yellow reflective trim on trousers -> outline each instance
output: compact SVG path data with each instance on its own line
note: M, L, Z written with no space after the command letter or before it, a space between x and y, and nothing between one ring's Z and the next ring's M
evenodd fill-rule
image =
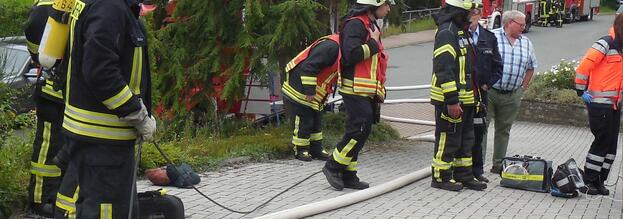
M449 170L452 166L453 163L448 163L441 160L433 159L432 165L435 169L436 168L443 170Z
M465 68L466 63L465 56L459 56L459 65L460 73L459 71L460 84L465 85L466 85L466 77Z
M103 101L103 103L108 109L113 110L119 107L125 103L129 100L130 100L133 95L128 86L126 84L121 91L112 97L109 98Z
M301 76L301 81L303 85L316 85L316 81L317 79L316 77L306 76Z
M310 140L308 139L306 139L295 137L293 135L292 140L292 144L296 146L309 146L310 144Z
M63 127L69 131L76 134L85 136L105 139L114 140L136 140L136 133L134 128L116 128L99 126L90 124L82 123L71 118L72 117L65 116L63 122Z
M33 175L45 177L57 177L61 176L61 169L55 165L47 165L34 162L31 162L31 167L30 171Z
M100 204L100 219L112 219L112 204L108 203L104 203Z
M294 125L293 136L298 136L298 134L300 123L300 117L297 115L295 115L295 121Z
M457 167L468 167L472 166L472 159L471 157L469 158L455 158L455 159L452 164L452 166Z
M130 81L129 86L132 91L133 94L138 95L140 94L140 88L142 73L143 61L142 63L143 58L143 54L142 47L135 47L134 52L133 58L132 73L130 79Z
M69 104L66 104L65 111L64 109L64 114L71 117L76 120L98 125L110 126L124 128L132 128L134 127L124 121L120 120L118 116L111 114L90 111L79 108Z
M32 42L28 40L26 40L27 48L30 52L34 54L38 54L39 45Z
M357 143L358 142L354 139L351 139L344 147L341 152L339 151L337 147L335 149L333 154L333 158L339 163L343 165L348 165L351 163L352 157L348 157L347 155L353 148Z
M351 162L346 168L346 171L357 171L358 169L358 162L356 161Z
M312 133L310 136L310 141L316 141L323 140L323 133L321 132L317 132L319 133Z
M527 181L543 181L544 177L543 175L529 175L517 174L513 174L505 172L502 172L502 178L510 179L514 180Z
M363 52L363 58L364 60L369 58L370 56L370 49L368 45L366 44L362 44L364 45L361 45Z
M57 193L57 197L55 205L59 208L63 209L68 212L67 213L68 218L75 218L76 211L76 207L75 204L78 198L79 188L79 186L77 186L72 198L70 198L60 193Z
M436 154L435 155L434 160L442 161L443 150L445 149L446 139L446 132L440 132L440 134L438 146L438 150ZM440 169L438 168L433 168L433 173L434 171L433 177L435 178L439 178L440 176Z
M456 57L456 53L452 46L448 44L445 45L440 47L434 50L433 55L434 58L446 52L450 53L453 57L454 58Z
M42 141L38 157L36 164L37 163L41 165L45 165L49 149L51 134L51 122L44 122L43 126ZM35 203L41 203L43 182L43 176L35 174L35 186L33 193L33 198ZM36 168L33 165L32 168Z

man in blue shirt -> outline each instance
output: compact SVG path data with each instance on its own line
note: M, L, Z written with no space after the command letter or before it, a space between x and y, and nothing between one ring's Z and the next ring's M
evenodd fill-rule
M483 176L484 170L484 153L483 148L486 148L487 122L486 118L487 112L487 101L488 91L501 77L503 66L497 43L497 38L492 32L486 29L479 24L481 17L481 9L472 9L470 12L470 19L471 23L469 29L471 35L476 56L475 65L475 79L478 89L476 95L478 102L475 112L474 119L474 127L475 143L472 149L473 164L472 169L475 179L481 182L489 183L489 180Z
M526 18L524 14L516 10L504 12L502 18L503 28L497 29L492 31L497 38L498 46L502 58L503 68L502 78L492 86L488 96L489 106L489 113L488 118L492 118L495 122L494 152L493 155L493 166L490 172L497 173L501 173L501 161L506 155L510 131L513 123L518 113L523 92L528 87L534 71L537 66L537 61L532 43L527 37L521 34L526 26Z

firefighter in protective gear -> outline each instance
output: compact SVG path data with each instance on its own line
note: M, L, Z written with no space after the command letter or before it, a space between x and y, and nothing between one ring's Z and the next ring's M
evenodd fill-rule
M295 158L304 161L311 161L313 158L326 161L329 155L322 146L323 135L322 137L321 125L323 113L323 108L329 94L333 92L333 86L337 81L339 70L339 60L340 56L339 47L339 35L335 34L321 38L313 43L308 47L297 55L294 59L287 64L286 71L286 77L282 87L282 91L293 107L294 115L294 128L292 140L294 147Z
M50 75L60 74L64 71L65 67L57 64L50 69L46 69L46 73L47 77L40 77L35 86L34 98L36 103L37 126L31 162L31 177L28 189L30 206L35 213L42 216L52 217L57 194L62 179L65 174L65 165L69 162L65 159L58 159L58 154L62 154L66 150L63 146L65 142L65 137L62 133L61 128L64 106L63 93L55 83L60 83L49 78ZM53 0L40 0L35 2L24 30L27 43L28 50L34 63L39 66L39 46L44 30L49 11L53 3ZM72 188L77 185L71 184Z
M358 153L364 145L371 131L371 126L376 120L374 115L385 96L385 73L387 65L387 60L380 37L380 29L374 20L386 17L390 10L390 1L380 0L359 0L349 11L340 34L340 46L342 54L340 74L341 78L339 91L343 98L348 118L346 126L346 131L342 139L337 145L330 158L325 164L323 171L330 185L339 191L345 188L364 189L369 187L368 183L359 180L357 176Z
M145 29L138 17L140 6L135 0L76 0L70 15L69 66L67 75L66 98L63 122L63 130L68 139L68 145L72 148L68 175L77 176L79 186L76 207L76 218L126 218L131 210L133 219L138 217L137 202L129 205L131 196L136 196L133 179L135 159L134 154L134 142L150 139L155 131L155 121L151 114L151 82L147 51L147 37Z
M470 23L468 14L470 9L476 8L480 6L470 1L449 0L435 18L438 28L435 38L433 57L433 71L431 89L431 102L435 107L435 120L436 124L435 137L435 146L432 165L433 176L431 186L437 188L453 191L461 190L464 186L470 189L481 190L486 189L486 184L475 180L472 171L472 158L471 151L474 144L474 134L473 123L474 109L477 102L475 98L477 91L474 70L475 53L473 49L473 43L467 29Z
M586 157L584 169L586 187L580 188L581 192L593 195L599 194L604 195L609 195L609 190L603 185L609 174L616 155L621 113L621 98L623 75L623 61L621 57L623 53L623 14L618 14L608 36L604 36L595 42L585 55L576 70L575 85L578 95L583 97L586 103L589 116L589 124L591 131L595 138Z

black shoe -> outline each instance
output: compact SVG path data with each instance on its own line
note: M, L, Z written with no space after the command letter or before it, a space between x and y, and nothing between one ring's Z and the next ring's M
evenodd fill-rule
M497 174L501 174L502 170L501 166L493 166L490 171L492 173Z
M433 179L431 183L431 187L445 190L452 191L459 191L463 189L463 185L460 183L452 181L443 182L439 182L435 179Z
M31 209L33 213L38 215L41 216L50 218L54 217L54 205L50 203L40 204L36 203L32 203L31 205Z
M595 183L594 185L598 191L599 193L599 194L607 196L609 195L609 190L605 187L604 182L597 182L599 183Z
M592 183L585 183L587 184L583 187L579 188L579 191L582 193L590 195L596 195L600 194L600 193L597 187Z
M327 161L330 156L330 154L323 149L321 147L320 150L314 150L312 147L311 154L311 158L319 160Z
M339 191L343 190L344 186L344 182L342 178L342 174L340 171L336 170L332 170L326 167L326 166L324 167L323 167L322 171L326 178L329 184L333 187L338 191Z
M305 149L299 148L297 149L296 145L294 148L295 155L294 153L294 155L296 159L303 161L312 161L312 157L308 150L309 149Z
M476 180L474 179L470 179L472 180L462 181L461 180L462 185L467 188L470 189L479 191L483 190L487 188L487 184Z
M369 183L362 181L344 181L344 188L348 188L352 189L361 190L369 188Z
M480 182L488 183L490 182L487 178L482 175L475 175L475 179L479 181Z

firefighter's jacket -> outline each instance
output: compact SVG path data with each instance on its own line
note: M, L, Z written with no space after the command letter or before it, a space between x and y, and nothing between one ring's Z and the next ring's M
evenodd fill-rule
M449 6L442 9L444 13L440 12L435 18L438 29L436 33L433 54L433 70L431 88L431 103L434 105L450 105L460 103L466 106L473 106L475 102L472 77L473 77L472 64L474 56L474 52L471 45L472 41L467 29L467 21L459 21L454 17L458 17L460 13L465 13L461 9Z
M385 98L385 89L384 85L386 78L386 71L388 58L384 51L382 43L371 38L371 32L378 27L367 15L367 13L348 18L340 35L340 45L342 50L341 67L340 77L341 77L339 93L346 94L372 97L376 95Z
M28 50L31 56L32 61L38 65L39 65L38 56L38 50L48 17L48 11L51 10L52 0L40 0L35 2L35 4L32 9L25 27L24 32ZM40 80L36 85L35 96L45 98L59 104L63 104L63 96L61 90L55 90L54 83L50 78L45 80Z
M614 31L611 27L609 36L602 37L593 44L588 50L576 70L575 83L575 89L582 91L586 91L593 96L592 103L598 104L609 105L616 109L619 102L622 89L623 75L623 61L622 54L616 48L616 43Z
M151 81L149 70L147 47L147 37L144 27L138 18L138 6L134 0L76 0L71 16L70 27L70 56L66 86L67 98L64 114L63 128L69 138L85 141L119 145L133 145L137 136L135 127L119 119L141 109L139 97L151 113Z
M286 75L282 88L282 92L292 101L311 108L318 111L322 111L328 95L333 92L333 86L336 82L338 77L340 64L339 35L335 34L320 38L309 46L288 63L285 69ZM305 96L312 96L315 98L311 101L307 100Z

